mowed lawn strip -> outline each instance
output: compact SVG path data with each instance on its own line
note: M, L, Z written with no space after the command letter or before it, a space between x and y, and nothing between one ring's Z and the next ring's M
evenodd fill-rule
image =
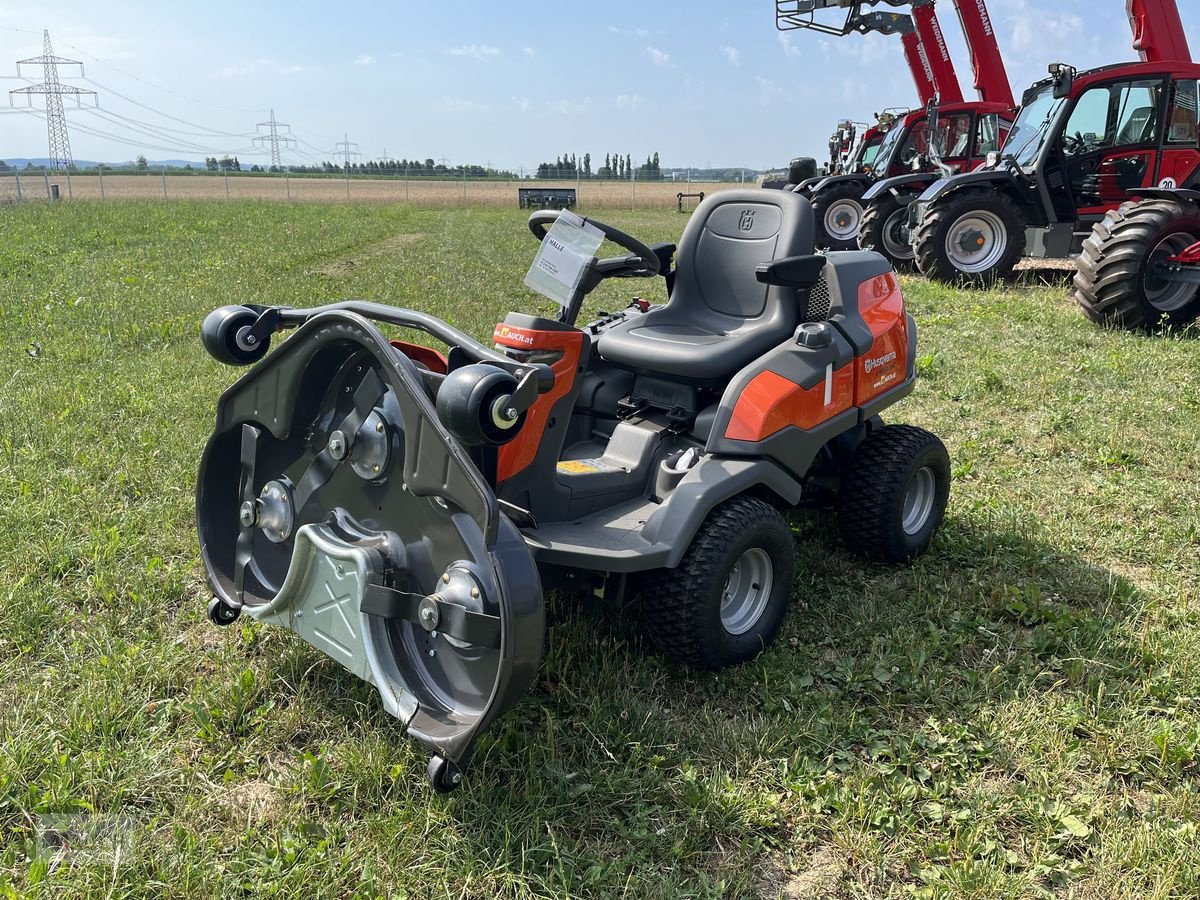
M1062 273L1030 274L1013 289L966 293L905 278L905 292L920 329L919 389L889 416L931 428L948 442L956 474L948 520L931 553L907 568L866 567L841 549L830 513L796 513L796 600L777 645L740 670L698 676L647 655L634 616L557 603L537 688L488 732L461 791L436 797L423 781L425 756L383 712L372 691L288 632L243 620L224 631L209 625L192 515L195 472L219 395L240 373L209 360L198 340L199 321L214 306L245 301L306 306L350 296L422 308L486 340L505 311L550 309L521 285L536 247L520 210L143 202L22 205L0 212L0 891L31 896L789 897L970 896L1188 897L1200 890L1200 617L1200 527L1196 483L1200 449L1200 345L1195 334L1145 337L1095 329L1075 311ZM137 840L121 865L58 862L37 847L38 821L59 814L121 814ZM601 217L649 242L676 239L687 219L671 211L604 212ZM622 307L634 293L660 302L662 280L611 282L591 299L592 310Z

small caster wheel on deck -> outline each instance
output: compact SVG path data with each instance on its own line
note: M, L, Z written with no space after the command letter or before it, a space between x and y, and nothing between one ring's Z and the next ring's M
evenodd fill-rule
M426 772L427 778L432 787L439 793L449 793L461 786L463 775L461 769L455 764L438 755L433 755L429 761Z
M208 604L207 613L210 622L218 626L227 626L232 624L240 617L240 609L231 606L219 598L214 597Z

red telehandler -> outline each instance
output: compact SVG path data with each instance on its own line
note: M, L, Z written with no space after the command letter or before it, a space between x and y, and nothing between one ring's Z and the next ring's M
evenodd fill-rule
M971 56L975 88L984 104L995 104L996 108L983 116L966 108L952 109L947 104L929 105L923 134L919 123L911 137L912 145L899 151L900 158L915 157L916 161L912 171L879 179L862 196L863 212L858 235L858 247L878 250L900 269L913 268L914 255L907 231L908 206L938 179L968 170L986 160L987 154L1000 146L1016 112L1011 86L984 0L955 0L955 5ZM914 11L931 4L931 0L917 0Z
M1113 298L1112 284L1129 275L1101 262L1120 257L1115 248L1135 230L1147 240L1163 242L1167 260L1194 242L1158 227L1168 218L1186 222L1182 236L1200 228L1191 196L1165 193L1160 189L1200 187L1200 137L1196 123L1200 66L1193 63L1175 0L1126 0L1140 62L1123 63L1082 72L1060 62L1050 66L1050 77L1033 85L1024 95L1022 109L1003 149L982 169L937 181L909 209L909 231L921 273L939 281L986 284L1009 277L1021 257L1066 258L1079 254L1096 227L1105 234L1080 266L1093 268L1078 295L1090 317L1134 328L1161 315L1177 321L1188 314L1190 293L1157 283L1153 274L1136 292L1137 300ZM1136 196L1148 201L1129 226L1130 212L1119 208ZM1158 225L1150 229L1142 215L1154 218Z
M1015 110L982 0L957 3L970 46L977 84L989 94L982 101L964 101L932 0L794 0L790 3L777 3L778 27L806 28L832 34L849 34L863 15L862 6L885 2L895 6L912 4L915 29L932 70L938 101L902 116L884 138L870 171L825 177L802 185L799 192L810 199L817 214L818 244L833 249L857 249L863 224L863 197L874 183L886 179L928 172L926 183L935 180L938 171L966 171L982 163L987 153L997 148ZM835 8L847 10L846 25L839 29L815 22L815 11ZM902 245L876 240L871 245L902 266L910 257ZM935 140L929 141L931 112L936 116ZM778 15L781 6L792 8L791 17ZM914 198L921 190L911 191Z
M881 12L863 13L862 6L880 0L858 0L844 7L847 12L843 23L834 26L816 19L814 12L839 5L837 0L776 0L776 24L779 31L806 30L836 36L876 32L887 35L901 35L906 60L922 105L941 95L962 98L957 77L948 53L938 52L931 58L926 48L926 42L944 47L940 26L933 11L918 24L906 14ZM876 124L866 128L848 162L818 177L810 178L791 186L813 203L817 213L817 245L834 249L853 249L862 210L858 200L861 189L844 190L836 186L844 179L855 185L870 178L881 147L891 128L911 113L907 108L892 108L876 115ZM843 137L835 134L834 141Z

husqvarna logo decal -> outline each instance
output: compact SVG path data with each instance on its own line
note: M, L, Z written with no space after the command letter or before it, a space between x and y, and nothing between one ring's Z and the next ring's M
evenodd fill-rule
M739 229L746 232L752 231L754 226L756 210L743 210L740 215L739 222Z

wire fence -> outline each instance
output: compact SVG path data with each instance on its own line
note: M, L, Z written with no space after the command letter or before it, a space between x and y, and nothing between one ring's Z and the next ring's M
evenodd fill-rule
M108 173L28 170L0 173L0 204L39 201L142 199L177 200L264 200L333 203L402 203L427 207L517 206L521 188L574 190L579 208L692 208L702 194L743 186L755 186L754 181L716 182L653 181L584 179L456 178L420 176L378 176L355 174L340 176L300 175L288 173L185 173L178 170Z

